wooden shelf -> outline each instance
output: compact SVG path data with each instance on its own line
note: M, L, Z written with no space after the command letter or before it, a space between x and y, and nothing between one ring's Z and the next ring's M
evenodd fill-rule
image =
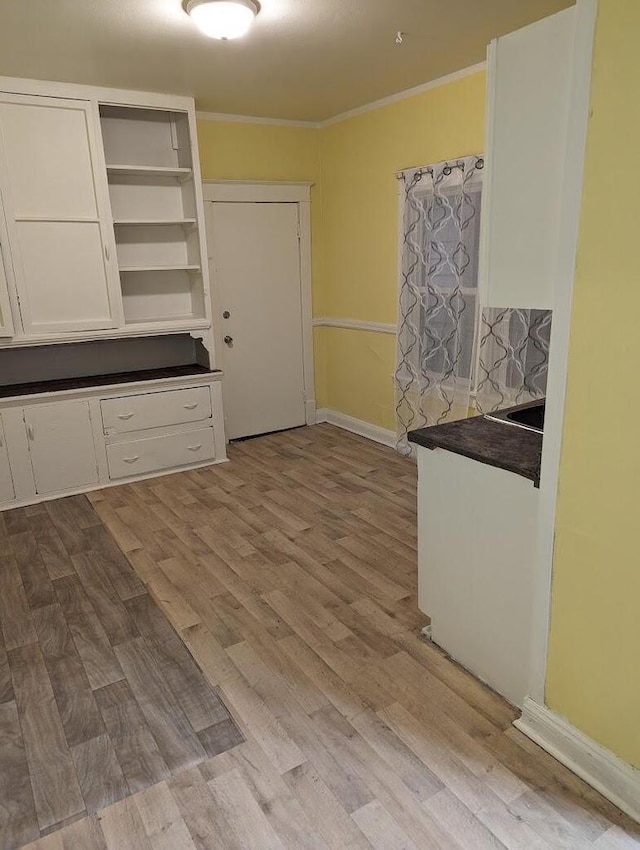
M176 271L201 271L201 265L181 264L170 264L172 265L151 266L147 265L143 266L130 266L120 267L119 271L124 273L147 272Z
M189 179L192 175L192 169L188 168L135 165L113 164L115 165L107 165L107 170L108 174L117 175L122 175L170 177L176 177L184 179Z
M188 226L192 226L196 224L196 218L176 218L174 219L158 219L154 220L150 219L118 219L113 222L115 226Z

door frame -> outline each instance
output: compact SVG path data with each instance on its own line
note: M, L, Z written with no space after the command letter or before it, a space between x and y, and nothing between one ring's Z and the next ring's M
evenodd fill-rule
M313 338L312 309L311 230L311 182L258 182L227 180L203 180L203 197L205 204L205 231L208 223L207 204L215 202L244 203L296 203L298 208L302 317L303 375L306 425L316 424L315 373ZM211 252L208 245L207 254L209 265L215 351L222 351L222 330L219 312L214 306L220 304L220 291L213 266Z

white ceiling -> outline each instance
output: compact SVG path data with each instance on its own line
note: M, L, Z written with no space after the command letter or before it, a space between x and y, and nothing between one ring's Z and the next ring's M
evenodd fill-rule
M239 41L221 42L208 39L199 32L182 9L181 0L0 0L0 75L43 79L193 95L200 110L266 117L319 121L482 61L489 40L573 4L573 0L262 0L262 8L249 35ZM405 31L403 45L394 44L397 30Z

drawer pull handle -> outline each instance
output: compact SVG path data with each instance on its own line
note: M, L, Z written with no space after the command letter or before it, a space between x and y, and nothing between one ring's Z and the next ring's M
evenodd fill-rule
M198 405L197 401L196 403L189 404L185 404L184 407L185 409L190 410L194 410Z
M126 420L130 419L135 415L133 414L135 413L131 412L129 413L124 414L120 414L119 413L118 418L122 420Z
M123 458L123 462L130 464L136 462L139 458L139 456L132 456L134 457Z
M28 439L33 442L35 438L35 434L33 426L31 424L27 424L27 433Z
M199 445L189 446L188 445L188 450L194 452L199 450L202 448L202 444L197 444Z

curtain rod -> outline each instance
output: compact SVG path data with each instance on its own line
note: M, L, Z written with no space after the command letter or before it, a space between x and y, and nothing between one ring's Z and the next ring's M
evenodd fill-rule
M465 167L464 162L458 162L453 164L444 166L443 173L448 176L454 168L458 168L464 171ZM421 177L427 174L433 175L433 168L428 167L426 168L420 169L415 173ZM484 159L480 156L476 161L476 169L481 170L484 166ZM398 171L395 175L397 179L404 179L405 171Z

